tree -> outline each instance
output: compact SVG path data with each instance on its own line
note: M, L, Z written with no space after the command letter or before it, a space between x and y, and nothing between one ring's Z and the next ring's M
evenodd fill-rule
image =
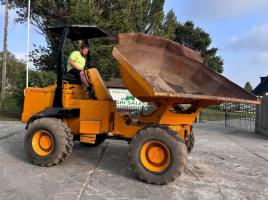
M116 44L116 35L120 32L142 32L151 34L160 35L162 23L164 16L163 8L165 0L137 0L135 1L123 0L66 0L36 0L32 2L32 8L31 12L32 18L32 23L38 30L42 34L47 38L48 47L37 47L32 53L31 57L37 69L55 70L57 59L57 55L59 39L51 36L51 34L47 28L47 24L58 23L64 23L95 24L106 30L109 34L109 38L96 40L91 45L94 51L92 56L102 75L105 79L109 79L111 77L118 77L119 71L116 63L111 54L112 47ZM27 19L27 1L15 0L9 0L14 7L19 8L17 22L24 23ZM75 44L68 42L66 56L74 49Z
M2 67L1 82L1 99L0 106L2 109L2 103L5 97L6 75L7 56L8 51L7 48L7 44L8 26L8 9L9 5L7 0L5 2L5 17L4 34L4 39L3 56L3 60L2 58L3 63Z
M23 95L23 91L26 85L25 80L26 82L26 66L25 62L16 58L12 53L8 52L7 61L7 85L9 93L17 95ZM31 86L44 87L54 83L56 80L56 74L52 72L33 70L29 70L29 86ZM2 61L3 57L3 52L0 52L0 62ZM2 66L0 66L1 70Z
M250 83L251 82L246 82L245 87L244 85L244 89L248 91L249 92L251 92L253 89Z
M141 32L154 35L163 36L167 38L183 44L201 52L204 58L204 62L213 69L221 73L223 70L223 60L217 54L217 48L209 48L211 41L210 36L199 27L196 28L192 22L187 22L184 24L179 23L176 18L175 14L172 9L164 16L163 6L166 0L137 0L133 1L125 0L34 0L32 3L31 17L32 15L32 24L36 27L38 31L46 37L47 41L47 47L37 47L32 53L31 57L37 69L44 70L55 70L57 61L59 38L53 37L47 28L47 24L58 23L95 24L101 27L109 34L109 38L92 40L91 45L93 59L101 74L105 80L110 78L119 76L119 70L116 62L111 55L111 51L116 43L117 34L121 32ZM19 9L17 22L24 23L27 19L27 1L15 0L10 0L11 5ZM71 51L75 48L76 44L70 41L67 41L66 60Z
M24 78L24 80L20 80L20 74L26 73L25 70L26 66L24 62L16 58L15 57L14 55L9 52L7 52L7 78L6 85L8 89L8 92L15 91L20 85L18 81L23 81L27 78ZM4 53L2 52L0 52L0 60L2 63ZM0 66L1 70L2 68L2 66Z
M194 26L193 22L189 21L188 21L183 24L179 24L176 30L175 31L175 41L192 49L196 50L200 52L204 58L204 63L210 67L211 68L220 73L224 72L223 71L223 59L217 55L218 48L210 48L211 42L212 42L210 37L209 34L204 31L200 28Z
M176 16L173 10L170 10L166 15L164 20L162 30L163 28L163 36L167 38L167 39L174 40L176 35L175 34L175 30L178 28L179 24L177 20Z
M9 51L7 54L7 79L6 83L7 89L7 96L11 96L15 97L20 108L22 108L24 95L24 91L26 84L26 64L22 61L18 59L12 54ZM44 87L54 83L56 80L56 74L52 72L43 71L29 70L29 86L31 86ZM2 62L3 58L3 52L0 52L0 62ZM0 70L2 69L2 65L0 65Z

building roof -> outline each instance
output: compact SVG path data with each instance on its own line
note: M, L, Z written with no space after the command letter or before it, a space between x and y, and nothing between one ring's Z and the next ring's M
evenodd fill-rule
M251 92L257 96L262 96L266 93L268 92L268 76L264 77L260 77L261 81L257 86L257 87Z
M127 89L122 80L123 79L113 79L109 81L106 81L105 84L108 89L109 88L114 88Z

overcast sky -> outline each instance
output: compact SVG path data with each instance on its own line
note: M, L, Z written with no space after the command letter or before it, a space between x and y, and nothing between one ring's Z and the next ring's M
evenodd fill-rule
M268 76L268 0L198 0L166 0L165 12L172 8L176 14L179 21L184 22L190 20L210 34L213 41L212 46L219 49L218 53L224 60L224 75L234 82L242 86L249 80L254 88L259 82L259 76ZM8 49L19 58L25 58L26 48L27 29L26 25L21 25L14 23L15 12L11 12L9 26ZM45 39L32 28L31 33L31 48L33 48L33 43L38 44L45 45ZM4 12L4 7L1 5L0 16L0 38L3 42ZM0 41L0 49L3 49L3 43Z
M268 0L198 0L169 0L166 1L165 10L173 9L177 16L179 21L184 22L187 20L191 20L198 26L202 28L211 35L213 42L212 46L217 47L219 50L218 54L224 59L224 75L228 78L243 87L248 80L255 87L259 82L259 76L268 76Z

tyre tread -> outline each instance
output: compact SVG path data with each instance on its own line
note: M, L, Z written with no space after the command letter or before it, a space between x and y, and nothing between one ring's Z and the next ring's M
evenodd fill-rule
M160 185L166 184L173 181L183 173L187 160L186 156L187 152L186 147L182 140L177 133L168 127L163 126L159 125L159 126L153 125L155 126L150 126L143 129L138 132L131 141L128 153L130 164L134 172L138 177L140 179L148 183ZM176 152L175 156L173 155L176 158L172 161L174 162L168 171L162 174L158 175L151 172L144 170L141 163L140 164L138 159L139 150L142 142L150 139L151 138L160 138L170 145L172 147L171 151Z
M25 150L27 154L30 158L33 164L41 166L45 166L48 167L56 165L61 163L62 162L71 154L73 146L73 136L70 129L64 121L60 119L56 118L40 118L31 123L26 133L25 138L24 147L25 145ZM31 144L31 137L34 133L32 132L41 128L50 129L50 131L52 131L57 140L55 145L57 145L56 149L58 149L53 153L55 154L48 157L50 158L47 158L39 156L33 151Z

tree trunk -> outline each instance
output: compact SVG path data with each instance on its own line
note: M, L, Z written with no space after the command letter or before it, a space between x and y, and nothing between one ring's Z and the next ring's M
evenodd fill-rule
M8 5L8 0L6 0L5 3L5 16L4 33L4 40L3 55L3 59L2 74L2 78L1 95L1 108L2 110L3 103L4 97L5 99L5 94L6 78L6 73L7 57L7 43L8 27L8 9L9 3Z

